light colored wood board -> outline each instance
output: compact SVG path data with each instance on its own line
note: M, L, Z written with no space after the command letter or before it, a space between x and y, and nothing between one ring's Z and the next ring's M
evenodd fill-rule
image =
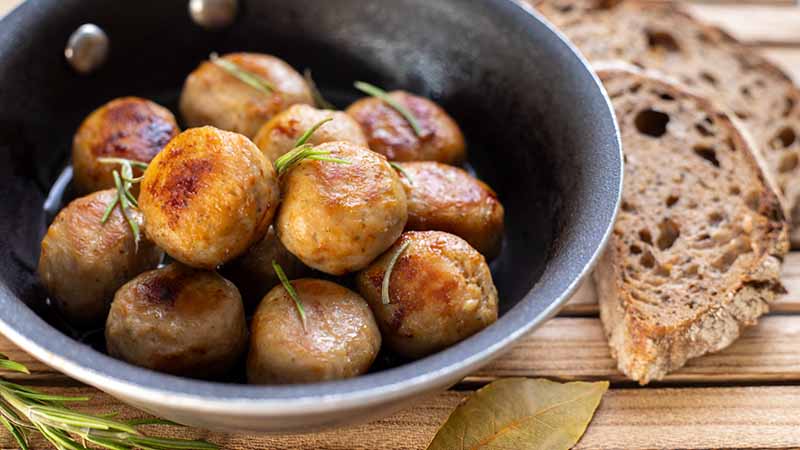
M0 17L4 16L6 14L19 4L22 2L19 0L0 0Z
M615 360L611 357L600 321L596 318L554 318L488 366L467 378L467 382L485 383L499 377L518 376L532 377L541 376L566 380L595 380L608 379L616 383L633 384L616 369ZM698 383L749 383L791 381L800 381L800 316L786 315L764 317L757 326L746 329L742 337L730 347L718 353L704 356L690 361L687 366L668 376L661 383L688 385ZM36 384L57 386L69 383L69 379L39 362L35 361L5 339L0 339L0 351L26 364L33 371ZM15 379L25 378L14 374Z
M788 293L779 298L771 307L771 313L800 313L800 251L788 253L784 263L781 280ZM580 287L561 311L561 315L586 316L596 316L599 312L594 284L591 279L587 279ZM800 50L797 56L800 60Z
M800 85L800 48L786 47L761 47L759 49L763 55L779 67L783 69L794 81L795 83ZM797 27L800 27L800 23L798 23Z
M698 19L708 23L722 28L738 39L746 43L778 43L786 45L795 44L800 45L800 7L790 4L779 6L770 5L738 4L686 4L685 8Z
M616 369L616 362L611 356L600 320L594 318L557 318L550 321L494 362L467 379L467 381L486 382L497 378L514 376L535 377L539 376L564 380L610 380L616 383L633 383ZM691 360L685 367L669 375L659 383L678 384L707 383L753 383L787 381L800 381L800 316L767 316L757 326L747 328L739 339L727 349Z
M800 444L800 387L790 386L769 387L729 387L666 389L612 389L604 397L592 423L576 449L599 449L622 448L628 449L671 448L701 449L714 448L745 449L787 447ZM453 409L472 392L466 391L448 391L421 401L410 409L370 424L314 434L287 436L262 436L215 433L200 430L150 427L152 433L167 436L210 440L227 449L250 450L295 450L304 449L327 450L367 450L424 449ZM95 413L118 411L121 418L144 417L141 413L89 388L77 387L66 389L46 389L46 391L63 395L91 395L92 399L84 409ZM0 448L14 448L14 444L4 430L0 436ZM42 440L35 440L33 448L46 448Z

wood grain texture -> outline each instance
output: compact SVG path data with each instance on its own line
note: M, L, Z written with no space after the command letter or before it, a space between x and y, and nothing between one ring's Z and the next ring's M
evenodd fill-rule
M800 45L800 8L796 4L772 5L763 5L746 2L738 2L734 4L706 4L692 3L686 5L686 9L697 18L713 25L719 26L743 42L755 45L777 44L786 45Z

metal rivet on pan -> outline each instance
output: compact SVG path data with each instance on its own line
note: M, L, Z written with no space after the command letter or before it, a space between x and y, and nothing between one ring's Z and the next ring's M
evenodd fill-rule
M238 7L238 0L189 0L189 12L192 19L195 23L205 28L212 29L217 29L225 27L233 23L237 13Z
M109 38L103 30L94 24L83 24L70 36L65 49L65 56L70 65L79 73L86 74L98 69L106 61L110 47Z

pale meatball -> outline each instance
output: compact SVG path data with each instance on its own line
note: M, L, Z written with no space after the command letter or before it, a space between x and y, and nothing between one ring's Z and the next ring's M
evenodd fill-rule
M261 128L253 141L272 162L295 147L297 139L319 122L328 118L333 119L325 123L313 133L308 143L315 145L327 142L344 141L366 147L367 141L358 123L350 116L340 111L322 110L303 104L293 106L274 117Z
M354 292L329 281L314 279L300 279L292 282L306 314L306 329L303 324L295 303L282 286L277 286L266 295L260 304L252 320L250 346L247 362L247 377L250 384L275 384L304 383L349 378L365 373L376 358L381 345L381 336L372 313L363 298Z
M132 230L117 206L105 223L101 223L104 212L117 195L116 191L108 189L75 200L59 212L42 241L38 269L40 280L59 309L70 322L79 325L96 325L104 320L110 304L117 289L129 280L142 272L156 267L164 254L149 240L143 236L137 247ZM141 224L140 212L128 209L130 218Z
M261 90L246 83L224 69L209 61L205 61L186 78L180 100L180 112L186 124L191 127L210 125L226 130L240 133L252 138L264 123L293 104L314 104L311 92L303 77L284 61L271 55L252 53L233 53L221 57L246 72L261 78L274 88L271 92Z
M347 160L349 165L326 161L304 160L284 174L282 181L283 202L278 214L275 225L279 238L289 251L310 267L334 275L340 275L363 268L390 246L401 234L407 219L406 195L399 177L383 156L362 147L345 142L324 143L316 147L319 151L329 151L331 157Z
M139 366L171 374L194 377L210 377L224 374L235 364L244 351L247 341L246 321L241 297L233 284L214 272L189 268L176 262L166 267L144 273L124 285L117 291L108 316L105 332L108 354Z
M498 295L484 257L462 239L454 235L436 231L413 232L405 232L395 245L356 277L357 288L372 308L386 343L395 353L411 358L419 358L442 350L478 332L496 321L498 314ZM383 304L381 292L384 276L391 259L405 243L409 244L397 259L389 278L389 304Z
M407 120L395 109L378 98L368 97L358 100L347 108L346 112L360 124L366 136L371 149L384 155L390 160L399 161L431 160L451 164L457 164L465 160L466 156L464 137L457 123L439 106L430 100L402 91L394 91L388 94L413 114L422 129L422 133L419 137Z
M492 259L499 253L502 241L504 226L504 209L493 190L487 185L459 168L435 162L398 163L408 177L401 177L405 185L408 201L408 219L406 230L435 230L449 232L464 239L488 259Z
M279 201L279 191L275 172L271 164L257 147L244 136L210 127L188 129L174 138L152 162L146 171L141 186L139 202L149 236L172 257L192 267L212 269L236 257L263 238L272 220Z
M222 273L238 287L247 306L255 307L268 291L280 283L272 265L273 260L279 264L289 279L300 278L311 270L287 250L277 237L274 227L270 226L266 236L260 241L251 247L241 256L223 267Z
M112 172L120 166L100 163L97 158L112 157L129 159L148 163L180 131L174 117L170 111L151 101L135 97L125 97L111 101L92 112L83 122L74 136L72 150L73 182L77 190L82 193L88 193L103 189L114 187ZM134 169L134 176L140 176L139 169Z

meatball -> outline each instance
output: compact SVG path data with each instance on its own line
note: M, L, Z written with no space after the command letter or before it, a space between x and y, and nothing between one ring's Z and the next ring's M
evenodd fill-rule
M366 136L371 149L384 155L390 160L401 161L429 160L452 164L457 164L465 160L466 156L464 137L456 122L437 104L427 99L402 91L394 91L388 94L400 104L406 107L419 123L423 133L418 136L403 115L380 99L373 97L369 97L358 100L347 108L346 112L360 124Z
M459 168L435 162L398 163L407 176L402 177L406 190L408 202L408 219L406 230L435 230L448 232L463 238L488 259L494 258L500 251L504 226L504 208L491 188Z
M252 138L264 123L293 104L314 104L311 92L303 77L284 61L271 55L251 53L232 53L222 57L242 70L265 81L272 87L272 91L264 91L252 86L210 61L205 61L193 72L186 79L180 99L180 111L186 124L192 127L211 125L225 130L237 132Z
M263 238L274 215L279 199L279 191L275 172L271 164L257 147L245 136L209 127L188 130L175 137L152 162L145 172L141 187L139 202L149 236L172 257L192 267L211 269L236 257Z
M303 383L347 378L365 373L376 358L381 344L381 336L372 313L363 298L349 289L328 281L315 279L300 279L292 282L306 315L305 329L296 305L283 286L277 286L264 297L252 319L250 348L247 360L247 377L249 382L255 384L272 384Z
M96 192L73 201L58 213L42 241L38 269L40 280L63 315L72 323L80 325L96 325L104 320L114 294L120 286L140 273L156 267L164 254L145 236L136 244L134 234L119 208L115 207L105 224L101 222L104 212L117 195L116 190L110 189ZM140 212L129 209L127 213L131 219L141 223Z
M406 195L399 177L383 156L362 147L344 142L319 144L315 149L330 152L331 157L347 160L349 165L326 161L304 160L282 176L283 201L275 223L278 236L287 249L310 267L334 275L340 275L363 268L384 251L399 237L405 225L407 217Z
M289 278L299 278L311 270L287 250L277 237L274 227L270 226L266 235L263 239L251 247L240 257L223 267L222 273L238 287L247 306L256 306L268 291L280 283L278 278L273 269L272 261L276 261L281 267Z
M448 347L476 333L496 321L498 313L498 295L484 257L459 237L440 231L405 232L395 245L356 277L357 288L372 308L387 345L398 354L412 358L423 357ZM405 246L397 259L389 278L389 304L382 303L382 283L391 259Z
M117 166L97 162L99 158L112 157L148 162L180 131L174 117L170 111L153 102L138 97L126 97L113 100L92 112L83 122L74 136L72 152L72 158L74 174L73 182L77 190L82 193L88 193L103 189L114 187L112 172Z
M236 287L215 272L195 269L176 263L166 267L144 273L124 285L117 291L108 316L105 332L108 354L133 364L158 371L182 376L209 377L224 374L236 363L246 346L247 330L242 300Z
M255 143L272 162L293 148L298 138L306 131L322 120L332 118L315 131L307 143L314 145L336 141L345 141L365 147L367 146L367 141L358 123L351 116L339 111L322 110L303 104L293 106L274 117L260 129L254 140Z

